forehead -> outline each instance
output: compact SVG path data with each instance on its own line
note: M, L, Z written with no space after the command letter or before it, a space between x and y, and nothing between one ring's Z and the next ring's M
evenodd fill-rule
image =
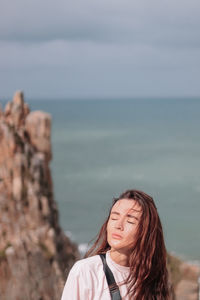
M141 207L137 202L137 201L130 199L119 199L114 205L111 210L111 214L114 211L119 212L121 214L127 214L127 213L135 215L140 216L142 212L142 208Z

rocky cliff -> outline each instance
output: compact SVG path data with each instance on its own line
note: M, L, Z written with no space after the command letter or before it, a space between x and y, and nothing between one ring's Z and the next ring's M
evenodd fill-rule
M68 271L75 261L79 256L76 246L71 243L59 226L57 208L54 199L51 174L49 164L51 157L51 144L50 140L51 130L51 115L40 111L30 112L28 105L24 101L22 92L17 92L12 101L7 104L4 111L0 108L0 300L59 300Z
M173 286L174 296L172 299L179 300L198 300L199 298L199 290L198 279L200 275L200 268L199 264L195 264L187 262L184 261L173 255L169 254L168 255L168 268L171 281Z

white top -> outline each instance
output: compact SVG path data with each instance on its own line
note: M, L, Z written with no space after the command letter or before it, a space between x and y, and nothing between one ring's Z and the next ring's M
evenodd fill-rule
M61 300L107 300L111 299L109 290L103 267L102 261L99 255L94 256L80 260L76 262L70 271L64 288ZM122 282L128 277L130 268L117 264L111 259L109 251L106 254L106 260L109 267L113 273L115 280L118 285ZM128 300L131 298L126 295L127 291L127 286L124 284L119 286L121 296L123 300Z

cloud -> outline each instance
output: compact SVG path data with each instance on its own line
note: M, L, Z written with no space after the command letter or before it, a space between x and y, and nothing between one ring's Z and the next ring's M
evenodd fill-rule
M4 0L2 4L0 23L0 40L32 42L59 40L91 41L102 43L114 43L155 44L175 46L199 47L200 43L199 34L200 20L199 16L200 2L196 0L187 1L157 0L148 1L118 0L107 0L95 1L91 0L79 1L67 1L61 0L56 2L51 0L35 1L18 0L12 1L8 0Z
M64 0L54 1L1 0L0 23L0 70L1 94L5 95L21 88L31 95L46 96L50 95L77 97L116 97L147 96L192 95L196 96L200 94L198 79L200 75L200 55L199 51L200 41L199 35L200 21L199 14L200 4L199 0L179 0L175 2L171 0L143 0L139 1L129 0L103 0L99 1L89 0L80 1Z

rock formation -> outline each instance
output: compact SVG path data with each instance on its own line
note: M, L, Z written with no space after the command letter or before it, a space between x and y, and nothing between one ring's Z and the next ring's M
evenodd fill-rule
M71 243L59 226L57 209L53 194L52 180L49 165L51 158L51 145L50 141L51 127L51 115L40 111L30 112L29 107L24 101L22 92L17 92L12 101L7 104L4 111L0 108L0 300L59 300L68 271L75 261L79 256L76 246Z
M199 299L199 295L198 297L199 292L198 279L200 275L200 267L198 264L194 264L183 261L176 257L171 255L172 254L168 254L168 268L171 281L173 285L174 295L174 299L177 300L195 300Z

